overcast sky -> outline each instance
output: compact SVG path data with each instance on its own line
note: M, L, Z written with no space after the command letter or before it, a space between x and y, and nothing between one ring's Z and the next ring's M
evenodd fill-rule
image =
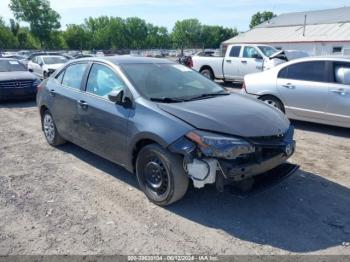
M277 14L288 12L313 10L335 8L346 6L350 6L350 0L321 0L317 1L297 0L201 0L131 0L51 0L51 6L60 13L62 26L72 23L82 23L86 17L90 16L95 17L102 15L125 17L136 16L154 24L165 26L171 30L176 20L191 18L198 18L203 24L216 25L222 25L228 27L236 27L238 30L243 31L248 29L251 16L258 11L270 10ZM8 8L9 0L0 0L0 14L6 21L13 16Z

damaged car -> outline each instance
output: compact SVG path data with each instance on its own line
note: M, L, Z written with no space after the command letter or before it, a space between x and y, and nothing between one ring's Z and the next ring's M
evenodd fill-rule
M124 167L131 172L136 174L140 188L151 201L162 206L168 205L182 198L185 194L191 180L196 189L212 184L220 191L224 191L227 185L232 185L243 191L253 190L257 184L269 184L276 183L294 173L298 167L286 161L295 151L294 130L284 114L264 103L240 94L232 94L219 85L187 67L162 59L125 56L117 57L95 57L79 59L70 62L56 72L38 87L37 102L40 114L42 129L48 143L53 146L59 146L69 141Z

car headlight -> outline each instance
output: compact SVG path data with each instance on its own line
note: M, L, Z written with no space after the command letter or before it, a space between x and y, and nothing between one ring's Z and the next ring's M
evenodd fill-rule
M196 130L186 134L186 137L196 143L199 148L204 155L210 157L215 157L227 159L234 159L241 155L247 154L255 152L255 147L248 142L240 138L232 137L227 136L218 134Z

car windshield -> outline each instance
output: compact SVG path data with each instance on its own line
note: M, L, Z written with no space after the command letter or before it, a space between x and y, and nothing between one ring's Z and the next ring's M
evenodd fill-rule
M47 64L62 64L67 62L68 60L64 57L57 57L51 56L53 57L47 56L49 57L43 57L44 63Z
M152 64L146 63L148 64L123 64L121 67L129 79L134 85L137 90L145 97L152 100L160 100L164 99L164 101L172 102L172 100L188 100L200 97L208 97L211 95L216 95L222 93L226 93L222 87L198 73L187 67L177 64L166 63Z
M269 57L275 53L279 51L278 50L272 47L268 46L258 46L258 47L263 54L267 57Z
M20 71L26 71L26 69L24 65L18 61L16 60L0 60L0 72Z

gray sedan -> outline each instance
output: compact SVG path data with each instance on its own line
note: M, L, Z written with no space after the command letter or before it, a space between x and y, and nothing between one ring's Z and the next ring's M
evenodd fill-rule
M350 59L333 57L309 57L290 61L264 72L254 74L246 75L242 93L251 95L277 108L286 113L288 118L345 127L350 127Z
M58 146L68 141L72 142L120 165L136 175L141 188L149 199L159 205L168 205L182 198L186 192L191 179L195 187L200 188L207 184L216 184L218 191L223 191L226 184L235 185L241 190L255 190L258 180L269 181L273 184L294 173L298 166L285 162L294 152L293 128L286 117L280 112L263 103L239 94L230 94L220 86L196 72L184 66L166 60L125 56L103 58L90 58L75 60L68 63L41 84L38 88L37 98L44 134L49 145Z

